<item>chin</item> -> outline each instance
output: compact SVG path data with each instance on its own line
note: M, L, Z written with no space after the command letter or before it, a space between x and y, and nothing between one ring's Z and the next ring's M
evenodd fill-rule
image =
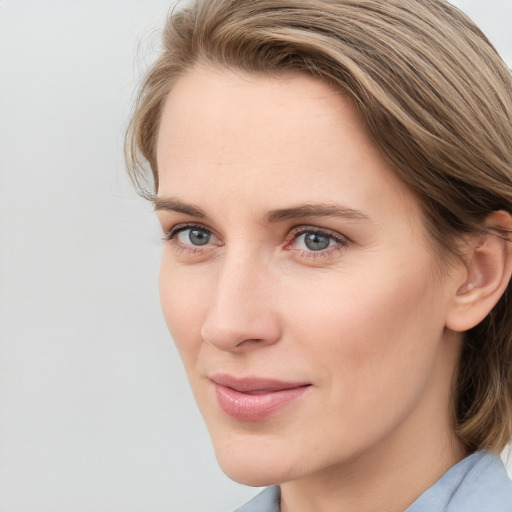
M236 439L236 434L231 439L219 441L214 439L214 447L217 460L224 473L235 482L252 487L260 487L279 484L300 477L300 467L291 455L279 448L276 443L264 438L254 439L251 435Z
M283 471L278 468L273 467L271 460L261 460L257 461L249 459L241 461L239 457L223 458L218 457L219 464L224 473L232 480L240 484L253 487L263 487L271 485L277 485L291 478L284 477Z

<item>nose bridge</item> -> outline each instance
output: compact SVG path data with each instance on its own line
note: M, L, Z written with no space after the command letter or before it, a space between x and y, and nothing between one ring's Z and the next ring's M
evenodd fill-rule
M273 309L271 297L272 292L269 283L269 270L268 266L257 253L247 248L231 252L227 251L222 261L208 313L202 329L203 339L223 350L230 350L241 346L246 342L272 343L279 337L278 326L276 320L276 313Z

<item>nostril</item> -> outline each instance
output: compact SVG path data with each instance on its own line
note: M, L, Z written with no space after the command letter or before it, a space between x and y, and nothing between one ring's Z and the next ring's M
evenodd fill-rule
M260 339L247 339L242 341L237 345L240 346L243 344L247 345L249 344L253 344L260 343L264 340Z
M254 348L274 343L280 338L280 330L278 325L272 319L268 318L266 322L258 322L258 327L251 327L250 322L244 324L244 327L233 325L228 326L216 324L212 322L205 324L201 333L203 341L218 348L218 349L227 351ZM258 337L249 337L248 334L262 334Z
M215 346L221 350L239 350L243 348L258 347L274 343L280 339L281 333L279 318L272 304L267 301L262 301L255 292L255 287L251 284L250 293L229 285L231 281L226 280L219 284L214 301L206 315L201 330L202 339L209 344Z

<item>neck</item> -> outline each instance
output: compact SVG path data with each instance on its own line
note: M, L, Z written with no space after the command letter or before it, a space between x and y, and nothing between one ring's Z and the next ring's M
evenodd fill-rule
M435 450L422 439L411 439L410 446L397 451L390 447L378 447L361 457L355 457L341 466L331 467L318 474L281 485L281 512L331 512L335 510L342 512L402 512L430 487L451 467L464 458L467 454L462 446L454 439L445 439L445 443L439 443L439 437L436 441L439 448Z

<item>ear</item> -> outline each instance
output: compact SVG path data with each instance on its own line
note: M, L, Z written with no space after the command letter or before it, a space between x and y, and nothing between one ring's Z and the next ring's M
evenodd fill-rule
M464 332L479 324L495 306L505 291L511 279L512 267L512 241L509 241L509 237L512 232L512 216L504 211L496 211L486 217L484 227L481 232L471 237L469 244L470 246L465 263L466 269L464 282L460 283L451 301L451 306L447 312L446 327L454 331Z

